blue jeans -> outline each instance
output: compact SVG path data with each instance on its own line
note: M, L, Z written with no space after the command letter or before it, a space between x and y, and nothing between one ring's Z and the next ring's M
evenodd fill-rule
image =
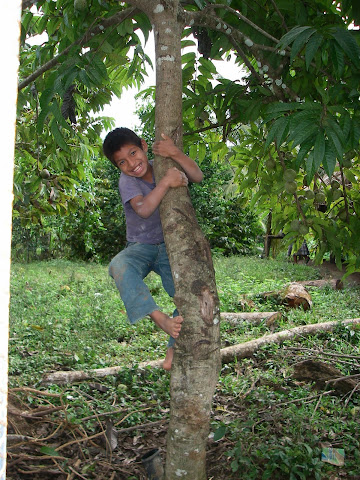
M164 243L154 245L128 242L126 248L116 255L109 264L109 274L114 280L118 289L126 310L130 323L133 324L156 310L161 310L155 302L147 286L143 279L152 271L158 274L161 278L163 286L170 297L174 296L175 290L168 257ZM174 338L170 337L168 347L173 346L175 342ZM178 315L177 309L172 316Z

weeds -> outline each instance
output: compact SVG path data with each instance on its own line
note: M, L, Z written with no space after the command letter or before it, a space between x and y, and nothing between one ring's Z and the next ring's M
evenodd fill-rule
M9 478L46 478L47 473L38 474L39 467L35 460L25 462L20 455L39 452L48 457L53 472L55 466L65 480L74 470L74 457L83 459L76 471L87 478L106 479L116 470L119 479L143 479L138 462L143 447L164 444L169 405L169 374L160 370L137 370L138 362L160 358L165 354L167 338L148 318L130 327L117 291L104 266L63 261L52 261L25 265L13 264L11 278L11 309L9 373L10 405L29 413L50 407L58 410L27 425L27 436L50 439L40 445L33 441L18 450L9 445ZM267 345L250 358L223 365L215 397L211 428L215 435L209 445L208 475L215 480L248 479L304 479L355 478L360 475L359 442L360 399L357 390L343 395L330 390L318 390L314 384L296 381L293 377L293 364L308 358L315 358L330 363L346 375L360 374L359 328L339 325L334 331L279 345ZM215 257L215 269L222 311L242 311L244 295L253 302L248 309L260 311L281 310L282 318L274 328L280 330L307 324L358 317L360 309L359 287L340 290L310 288L314 306L310 311L288 310L261 296L261 292L281 289L287 282L317 278L320 273L312 267L280 261L243 257ZM41 382L42 374L54 370L83 370L116 365L124 366L120 373L101 380L101 387L93 382L63 386L50 385L45 394ZM244 323L235 326L223 321L221 328L221 346L232 345L270 333L265 323L256 326ZM109 417L121 435L115 459L104 452L104 431ZM345 466L339 467L320 461L322 444L345 449ZM174 307L155 275L149 275L147 282L157 302L170 314ZM9 416L9 432L18 433L22 429L17 416ZM79 442L62 447L76 438ZM19 474L21 465L28 473ZM61 456L54 460L55 452L61 452Z

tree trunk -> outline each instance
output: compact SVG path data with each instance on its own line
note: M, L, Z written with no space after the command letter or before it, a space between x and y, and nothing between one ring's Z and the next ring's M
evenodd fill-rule
M217 382L221 364L220 355L220 312L210 248L199 227L187 188L171 189L161 203L160 211L166 246L172 270L176 293L174 300L179 312L184 318L180 337L177 341L171 375L171 403L170 420L167 438L167 455L165 473L166 480L185 478L193 480L206 480L205 458L212 400ZM154 27L156 62L156 107L155 111L156 139L159 140L161 133L168 134L181 149L182 147L182 80L181 57L181 35L184 27L178 14L178 0L157 3L149 15ZM168 168L175 165L171 159L156 158L154 167L157 181L162 177Z
M0 190L2 194L0 221L2 228L2 244L0 260L0 304L1 308L0 317L0 439L0 479L4 480L6 475L6 447L7 407L8 338L10 263L12 208L12 197L14 153L17 87L17 79L19 60L18 56L19 48L19 38L20 30L19 25L21 10L20 0L9 2L3 10L0 32L1 45L7 45L3 50L3 61L6 66L2 74L1 103L6 119L2 124L2 155L3 159Z

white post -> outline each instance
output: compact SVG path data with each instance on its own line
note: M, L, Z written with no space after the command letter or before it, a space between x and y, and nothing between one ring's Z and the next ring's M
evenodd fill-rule
M1 60L3 65L1 77L0 104L2 109L1 134L1 158L0 193L1 197L0 220L1 230L0 267L0 480L4 480L6 476L6 446L7 424L7 400L8 366L9 299L11 236L13 188L14 149L17 93L17 80L19 61L19 45L21 2L17 0L6 1L1 0L0 45L2 45L2 56Z

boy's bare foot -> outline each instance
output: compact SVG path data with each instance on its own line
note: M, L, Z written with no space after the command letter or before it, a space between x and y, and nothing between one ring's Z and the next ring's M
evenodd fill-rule
M183 321L183 316L177 316L172 318L160 311L156 310L151 313L150 316L157 326L174 338L178 338L181 329L181 325Z
M172 362L174 354L174 349L175 348L171 347L167 349L166 355L162 367L166 370L171 370Z

